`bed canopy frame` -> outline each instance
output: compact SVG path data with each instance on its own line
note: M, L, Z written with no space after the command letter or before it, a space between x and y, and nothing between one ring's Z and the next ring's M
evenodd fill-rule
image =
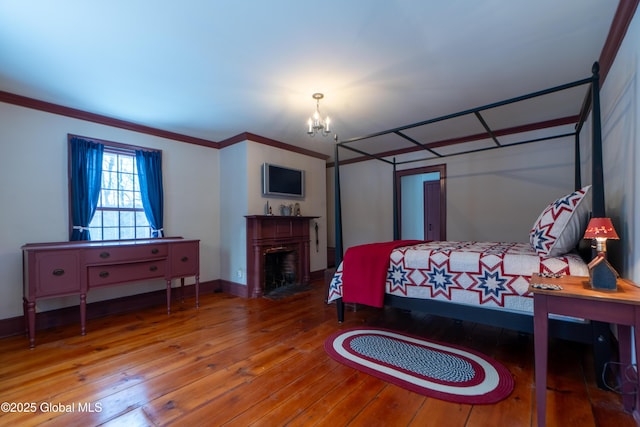
M393 240L399 239L398 200L396 181L396 171L398 165L467 154L555 139L574 136L575 140L574 189L581 189L580 152L580 131L592 111L592 217L605 217L604 184L603 180L602 149L599 90L600 88L599 65L596 61L592 67L592 76L583 79L520 96L470 109L363 136L352 138L338 142L336 137L334 161L335 209L335 227L336 265L340 264L344 253L342 228L339 149L343 148L359 154L368 159L376 159L393 166ZM574 131L558 133L543 137L524 140L503 145L498 138L504 132L493 130L482 116L482 112L495 108L528 100L578 87L589 86L579 114L575 116L558 119L546 122L549 127L575 123ZM407 130L468 115L474 115L486 131L483 135L466 138L461 138L456 142L448 142L423 143L406 134ZM416 148L410 151L422 150L432 153L430 157L400 161L387 159L394 154L368 152L352 146L355 142L368 140L385 135L395 135L413 144ZM437 148L471 141L486 138L493 140L494 146L473 149L447 154L438 152ZM511 129L510 134L517 133Z
M591 155L592 193L592 217L604 217L605 213L600 106L600 88L599 65L596 61L592 67L592 75L587 78L498 102L364 136L338 142L336 136L334 173L335 185L335 266L339 266L343 259L344 252L342 231L339 150L344 148L364 156L358 159L374 159L393 165L393 239L399 239L398 203L396 169L398 165L490 150L571 136L575 137L575 159L574 186L576 190L582 188L580 166L580 133L587 119L592 117L592 151ZM566 126L561 133L506 144L502 144L498 138L507 133L491 129L481 114L487 110L574 88L588 86L579 114L571 117L548 121L550 128L565 125L574 125L573 132L566 132ZM407 310L420 311L439 316L482 323L529 333L533 332L533 316L507 312L490 313L484 308L433 300L418 300L385 294L385 305ZM476 135L476 139L489 139L493 141L493 146L479 148L448 154L438 152L437 148L446 145L441 142L423 143L406 134L407 130L468 115L474 115L486 131L482 136ZM550 319L551 332L555 337L593 344L596 373L602 372L611 355L611 333L608 324L600 322L585 324ZM394 135L414 145L413 149L404 152L425 150L432 156L398 162L395 157L387 159L402 150L373 153L351 146L354 142L367 140L386 135ZM340 297L336 302L338 321L344 321L344 303ZM603 387L603 380L598 376L598 384ZM463 137L456 143L467 142Z

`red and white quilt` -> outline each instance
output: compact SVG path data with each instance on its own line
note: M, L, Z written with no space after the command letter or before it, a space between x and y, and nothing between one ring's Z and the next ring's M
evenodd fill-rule
M384 287L385 293L402 297L439 300L491 308L533 312L533 300L528 291L529 279L533 273L556 273L570 275L588 276L587 264L575 252L556 257L541 256L537 254L528 243L434 241L394 249L391 253ZM329 303L343 296L342 272L344 262L338 266L329 288Z

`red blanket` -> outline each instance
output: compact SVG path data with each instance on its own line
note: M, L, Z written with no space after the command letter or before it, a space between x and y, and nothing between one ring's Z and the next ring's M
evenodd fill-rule
M345 254L342 266L343 302L359 303L377 307L383 307L385 287L391 252L396 248L424 242L417 240L398 240L394 241L361 245L348 248Z

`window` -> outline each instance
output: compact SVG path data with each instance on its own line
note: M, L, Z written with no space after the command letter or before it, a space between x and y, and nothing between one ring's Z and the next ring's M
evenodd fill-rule
M118 240L163 237L162 152L123 144L68 135L69 146L69 212L70 240Z
M146 238L151 238L151 229L145 214L140 192L135 155L134 150L118 149L106 146L103 156L100 196L95 214L89 225L91 240L112 240Z

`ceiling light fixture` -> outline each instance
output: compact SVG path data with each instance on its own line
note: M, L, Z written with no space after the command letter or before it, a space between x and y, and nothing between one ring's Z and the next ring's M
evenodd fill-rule
M312 116L308 120L308 127L307 134L314 136L317 132L323 136L327 136L330 132L330 119L328 116L324 119L322 119L319 109L319 102L325 96L321 93L315 93L311 96L316 100L316 109Z

